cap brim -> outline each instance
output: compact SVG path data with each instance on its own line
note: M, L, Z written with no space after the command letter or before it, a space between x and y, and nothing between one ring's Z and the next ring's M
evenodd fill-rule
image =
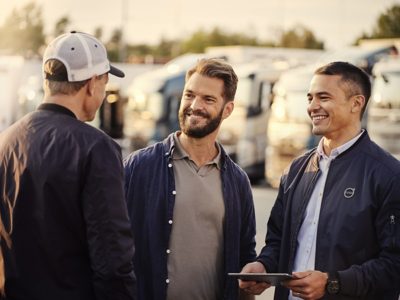
M109 73L113 75L121 78L125 77L125 76L124 72L117 68L111 65L110 64L110 69Z

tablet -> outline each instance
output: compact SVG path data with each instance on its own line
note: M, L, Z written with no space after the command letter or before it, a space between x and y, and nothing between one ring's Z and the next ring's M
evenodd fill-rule
M292 275L285 273L228 273L229 276L246 281L266 282L274 286L279 285L284 281L292 279L293 277Z

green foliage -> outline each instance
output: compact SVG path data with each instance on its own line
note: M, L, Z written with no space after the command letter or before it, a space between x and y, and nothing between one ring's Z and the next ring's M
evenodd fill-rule
M368 39L391 38L400 38L400 5L394 5L385 12L380 15L377 20L374 26L371 35L364 32L356 39L355 44L358 44L358 41L362 39Z
M301 25L282 33L278 46L282 47L293 48L321 49L325 48L323 42L317 40L313 33L305 27Z
M238 33L231 33L216 27L208 31L201 29L195 32L190 36L184 39L174 40L170 40L162 38L157 45L147 45L143 44L135 45L126 45L124 41L123 33L121 29L115 29L112 33L111 38L105 44L111 61L126 61L126 58L133 58L137 61L153 57L153 61L166 61L183 53L191 52L194 53L200 53L210 46L225 46L234 45L257 46L272 46L323 49L323 43L317 40L312 32L308 29L302 26L298 27L282 33L280 38L277 42L265 41L260 41L254 36L250 34ZM27 56L40 55L44 45L45 40L45 36L43 31L42 8L33 1L23 7L19 10L14 9L11 14L7 17L4 23L0 25L0 50L4 49L11 53ZM55 24L51 35L56 36L66 32L68 28L71 24L68 16L62 16ZM398 19L398 11L394 10L387 18L383 18L380 22L380 28L393 27L397 27L386 25L393 23L393 18ZM100 27L96 27L94 31L94 35L101 40L104 30ZM397 26L400 26L400 22L397 22Z
M110 61L123 61L124 51L123 46L124 48L123 41L123 37L121 29L115 29L112 33L110 40L105 44L108 54Z
M372 34L370 38L396 38L400 37L400 5L395 5L386 11L386 13L380 15L378 19Z
M5 49L14 54L20 54L28 57L39 54L40 48L44 45L45 39L43 31L43 23L41 7L36 5L35 2L30 2L19 10L14 9L10 15L6 19L0 28L0 49Z
M67 29L70 24L70 21L68 16L63 16L56 22L53 35L56 37L62 34L67 32Z
M223 31L217 27L209 32L203 30L199 30L193 33L192 36L187 39L182 41L181 52L192 52L197 53L204 52L205 48L212 46L242 45L255 46L260 45L255 37L245 35L245 34L236 33L232 34Z
M103 33L103 29L100 27L96 27L93 34L97 39L101 40Z

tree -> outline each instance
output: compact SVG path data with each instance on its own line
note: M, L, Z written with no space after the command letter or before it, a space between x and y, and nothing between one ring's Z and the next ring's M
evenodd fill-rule
M364 32L357 38L354 44L358 44L361 39L392 38L400 38L400 5L394 5L385 12L380 15L377 20L374 26L371 35Z
M278 46L282 47L293 48L322 49L324 48L323 42L317 40L312 31L301 25L282 33L279 41Z
M116 61L114 62L122 61L123 59L122 55L123 39L122 33L121 29L114 29L111 35L111 36L110 40L106 43L106 46L108 54L110 61Z
M377 23L374 28L372 33L371 38L396 38L400 37L400 5L395 5L388 9L385 13L381 14L378 18Z
M103 33L103 29L100 27L96 27L94 31L94 35L97 39L101 40L102 38Z
M44 44L45 38L43 31L44 26L42 16L42 11L40 6L36 6L35 2L30 2L19 11L15 9L12 12L6 19L0 30L0 48L6 49L16 54L21 54L25 56L39 55L40 49Z
M70 24L70 21L68 16L63 16L56 22L54 30L54 37L56 37L67 32L67 29Z
M207 32L201 29L193 33L192 36L182 42L182 46L181 48L182 52L196 52L194 53L204 52L205 48L211 46L219 46L236 45L259 46L260 44L255 37L239 33L230 34L224 31L217 27L216 27L209 32Z

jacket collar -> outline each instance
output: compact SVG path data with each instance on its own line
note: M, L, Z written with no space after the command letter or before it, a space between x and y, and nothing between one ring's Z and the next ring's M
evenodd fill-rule
M356 155L362 151L363 151L365 144L369 144L371 141L369 136L367 130L364 129L363 133L361 135L358 139L351 147L339 154L336 158L337 159L344 158L348 157L352 155Z
M64 106L58 104L52 103L41 103L37 109L38 110L45 110L54 112L70 116L76 119L78 119L77 118L73 112Z

